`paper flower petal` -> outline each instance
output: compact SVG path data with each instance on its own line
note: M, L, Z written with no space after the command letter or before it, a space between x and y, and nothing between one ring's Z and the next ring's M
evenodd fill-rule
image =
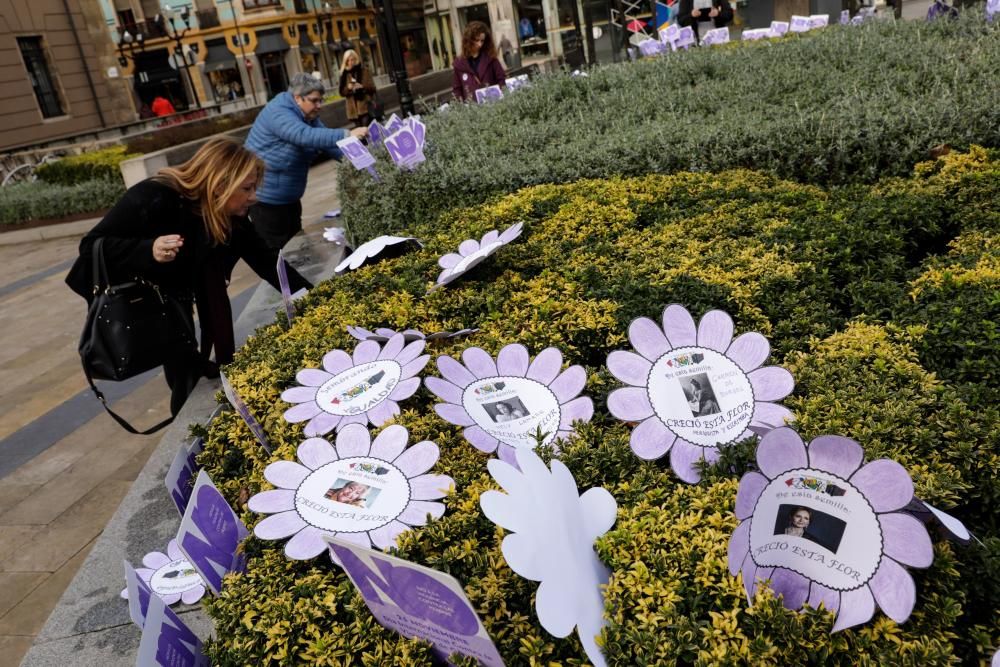
M295 506L295 491L290 489L277 489L275 490L263 491L251 497L248 503L248 508L253 512L272 514L289 510L293 510Z
M711 349L724 354L727 350L731 343L734 330L734 324L732 318L722 310L713 310L704 315L698 325L697 334L697 345Z
M283 415L284 419L290 423L298 423L312 419L321 413L322 409L314 402L308 403L301 403L285 411Z
M932 564L934 554L932 543L925 527L920 521L911 515L900 513L881 514L878 518L883 534L885 555L911 567L926 568Z
M493 357L479 347L471 347L463 351L462 358L464 365L479 379L495 376L498 374L496 362L494 362Z
M297 457L302 463L311 470L315 470L337 459L337 455L335 450L331 444L326 440L321 438L309 438L301 443L297 450Z
M805 603L809 592L810 581L798 573L782 568L775 568L771 576L770 586L776 595L784 596L784 607L792 609L798 609Z
M434 394L443 400L455 405L462 405L463 390L445 379L430 376L424 379L425 386Z
M656 360L672 348L662 329L649 318L638 318L631 323L628 330L629 341L637 352L651 362Z
M424 441L414 444L392 462L409 477L414 477L426 473L437 461L440 455L440 450L434 442Z
M609 394L607 403L609 412L616 417L624 421L641 421L653 415L653 409L648 399L646 389L635 387L628 387L615 390Z
M325 370L333 376L350 368L353 364L351 356L347 352L338 349L328 353L323 357L322 364Z
M500 351L497 358L497 368L500 375L522 376L526 375L529 364L529 353L525 346L518 344L506 345Z
M372 443L370 451L370 455L374 457L389 461L396 459L405 449L408 439L408 434L407 429L399 425L392 425L387 427L378 434Z
M740 570L749 551L749 522L741 522L731 537L727 551L727 561L729 569L731 575L735 576Z
M563 359L561 352L555 346L542 350L529 365L526 376L531 379L535 380L542 384L548 385L559 375Z
M850 478L851 482L856 485L867 498L876 512L887 512L899 509L906 506L913 497L913 486L911 478L904 468L897 462L886 459L880 459L867 464Z
M743 371L748 373L761 366L770 354L770 346L768 341L762 334L755 332L750 332L738 336L732 343L726 353Z
M768 484L768 479L762 475L756 472L748 472L741 480L738 489L735 506L735 513L737 518L742 521L750 517L761 493Z
M763 474L772 479L784 471L808 466L808 460L804 444L800 436L792 429L786 427L773 430L762 438L757 451L757 461Z
M790 394L794 387L794 380L790 372L783 368L775 366L770 366L751 371L748 375L754 391L755 399L761 401L770 401L779 400Z
M336 440L336 449L341 459L342 458L365 456L369 455L370 445L370 436L367 429L359 424L352 424L343 428L338 434Z
M654 460L664 456L677 439L676 435L668 429L657 419L647 419L634 429L630 441L630 446L633 452L642 459Z
M415 500L434 500L445 497L449 491L449 487L453 485L453 481L450 477L443 475L425 474L416 477L410 480L411 490L411 497Z
M294 510L290 510L268 516L255 526L253 534L262 539L272 540L283 539L295 534L304 528L306 525L305 521Z
M609 370L617 379L630 385L640 387L646 385L650 371L653 364L643 356L627 351L617 350L610 353L607 360L607 366Z
M322 532L314 527L306 525L287 542L285 548L285 553L288 558L295 560L307 560L316 557L327 550L326 542L322 538Z
M909 616L916 602L916 592L915 585L911 576L902 566L892 559L883 559L877 571L869 583L870 588L875 601L885 614L898 623L904 622Z
M572 366L562 373L549 385L549 389L554 393L561 404L565 404L579 394L585 388L587 377L586 372L582 366Z
M828 588L814 581L811 583L809 595L806 602L813 608L819 608L821 604L828 611L835 613L839 610L840 602L840 592Z
M477 425L466 428L463 432L463 437L479 450L488 453L494 452L499 444L499 440L485 432L480 426Z
M265 469L264 476L271 484L280 488L289 489L294 489L298 487L309 473L309 469L297 463L289 461L278 461L268 465Z
M670 459L671 467L680 479L688 483L698 483L702 477L695 465L702 460L703 448L688 442L681 438L677 438L670 450Z
M692 315L682 306L673 303L665 309L662 318L663 330L672 348L696 345L697 341L697 330Z

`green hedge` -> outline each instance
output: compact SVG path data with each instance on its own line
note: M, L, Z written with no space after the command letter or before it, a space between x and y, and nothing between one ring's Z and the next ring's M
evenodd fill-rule
M384 150L375 151L382 183L375 186L367 173L340 169L341 198L346 222L357 242L392 231L408 231L450 207L479 204L489 197L540 183L566 183L588 178L684 171L714 171L742 167L771 171L783 178L818 184L874 181L889 175L903 176L934 147L945 142L963 150L971 144L1000 147L1000 86L993 85L1000 56L1000 26L986 24L980 11L970 11L961 20L932 23L871 21L861 26L835 26L806 35L671 54L662 58L596 68L589 77L543 76L532 86L489 106L456 106L428 117L427 162L410 174L392 167Z
M425 249L339 277L312 290L291 329L280 317L249 340L226 373L267 430L275 456L266 455L237 416L227 412L212 423L200 461L235 507L268 485L262 471L272 460L293 459L303 428L283 421L280 394L302 367L317 367L326 351L355 346L346 325L436 330L476 326L482 330L471 338L434 343L430 353L456 356L471 344L495 353L505 344L520 340L534 355L550 344L561 348L567 362L585 364L597 414L560 455L583 489L602 484L617 498L617 525L596 543L599 554L613 571L607 594L608 627L602 638L611 665L694 664L973 664L1000 644L995 608L999 594L1000 422L995 408L973 407L955 387L930 373L919 353L937 320L920 321L918 310L904 323L876 321L909 306L911 285L937 260L931 254L993 206L971 176L997 169L997 163L981 152L979 161L956 156L919 168L916 177L826 190L744 170L537 186L477 208L454 211L408 231L425 241ZM759 329L772 339L775 361L791 368L799 384L788 402L805 437L833 431L860 439L870 457L892 456L908 467L920 497L963 518L987 545L963 548L939 541L933 567L915 573L919 601L911 619L900 627L880 614L866 625L830 636L833 616L821 611L789 612L766 593L748 607L738 578L729 577L725 558L738 476L752 460L753 440L735 446L698 486L683 485L664 464L639 461L628 448L629 427L609 417L603 404L616 384L604 368L607 352L627 346L626 326L635 316L656 316L671 302L685 303L696 315L713 306L729 310L741 331ZM247 539L248 572L227 578L224 595L205 604L218 629L207 650L215 665L420 665L428 663L427 647L378 627L343 574L322 557L308 563L285 560L283 544ZM457 576L508 664L581 664L583 653L576 638L554 639L538 626L532 604L536 584L516 576L503 562L500 531L479 511L478 495L492 486L482 455L433 412L434 396L423 390L405 403L397 422L409 428L412 440L433 439L442 449L437 471L456 479L445 516L400 538L400 555ZM435 260L464 239L523 221L523 237L454 285L426 294L439 270ZM925 170L957 168L969 176L953 180L948 197ZM263 517L244 510L243 518L251 527Z
M115 146L109 148L64 158L39 166L36 170L37 177L46 183L60 185L75 185L98 179L122 181L119 165L122 161L139 155L139 153L128 152L124 146Z
M113 206L124 193L125 188L121 180L96 179L72 185L54 185L37 181L6 186L0 189L0 224L14 224L22 222L55 218L77 214L103 211Z

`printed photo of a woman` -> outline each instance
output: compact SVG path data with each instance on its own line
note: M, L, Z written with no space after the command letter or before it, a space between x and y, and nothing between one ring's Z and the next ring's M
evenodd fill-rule
M342 486L329 489L323 496L327 499L356 507L362 508L366 507L366 497L371 487L365 484L354 481L349 481Z

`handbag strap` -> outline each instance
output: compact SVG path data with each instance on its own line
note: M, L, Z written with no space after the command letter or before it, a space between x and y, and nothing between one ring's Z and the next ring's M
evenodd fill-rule
M95 242L92 251L92 275L93 293L96 294L100 291L102 287L110 285L108 274L103 251L104 238L98 238Z
M84 363L83 367L84 373L91 388L108 414L123 428L129 432L136 435L149 435L158 431L171 423L175 418L172 416L143 431L139 431L123 418L110 409L105 396L96 386L89 370Z

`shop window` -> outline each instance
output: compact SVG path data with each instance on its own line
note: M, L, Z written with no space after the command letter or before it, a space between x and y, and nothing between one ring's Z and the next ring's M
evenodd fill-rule
M48 59L44 50L41 37L18 37L17 41L32 88L44 119L66 115L59 95L55 79L50 68Z

